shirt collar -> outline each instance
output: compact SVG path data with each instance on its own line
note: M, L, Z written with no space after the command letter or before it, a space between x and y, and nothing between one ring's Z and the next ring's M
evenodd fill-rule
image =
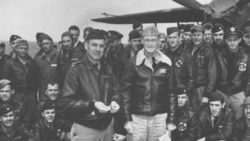
M156 61L159 62L165 63L169 65L170 67L172 64L172 63L170 59L170 58L163 54L160 50L156 50L156 52L155 52L153 57L155 57ZM145 54L144 53L144 49L140 50L137 54L136 59L136 66L137 66L141 65L146 58Z
M77 41L74 45L74 48L78 45L79 41L78 39Z

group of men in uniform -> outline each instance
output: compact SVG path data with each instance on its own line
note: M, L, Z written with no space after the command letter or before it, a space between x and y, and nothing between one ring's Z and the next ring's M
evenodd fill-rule
M174 141L217 141L221 140L230 141L246 141L250 139L250 78L250 26L246 26L243 30L233 27L226 28L220 23L206 23L202 25L188 25L181 29L177 27L170 27L166 29L166 33L160 33L155 26L150 26L143 29L142 24L134 24L133 29L129 34L129 43L125 48L121 41L123 35L116 31L105 31L88 27L84 29L84 42L79 41L80 29L76 26L69 27L68 31L62 33L58 47L54 46L53 40L48 34L40 32L36 35L37 43L40 49L33 58L28 54L29 42L16 35L11 35L10 42L13 51L8 55L4 54L5 44L0 43L0 140L15 140L64 141L68 140L77 141L120 141L124 140L143 141L155 141L167 136Z

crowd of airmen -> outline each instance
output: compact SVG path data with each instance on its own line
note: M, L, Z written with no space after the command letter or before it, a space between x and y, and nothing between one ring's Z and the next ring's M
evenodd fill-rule
M7 141L111 141L157 141L165 135L170 137L172 141L250 141L250 26L246 26L242 29L231 27L226 28L220 23L206 23L202 25L189 24L182 27L168 27L165 33L160 33L155 25L143 28L142 24L135 23L129 35L129 41L125 47L121 42L122 34L114 30L106 31L88 27L83 30L84 43L79 40L80 31L79 27L74 25L61 35L61 41L56 45L48 34L40 32L36 34L37 44L40 48L33 58L29 54L29 42L17 35L10 36L11 54L5 55L5 43L0 43L0 141Z

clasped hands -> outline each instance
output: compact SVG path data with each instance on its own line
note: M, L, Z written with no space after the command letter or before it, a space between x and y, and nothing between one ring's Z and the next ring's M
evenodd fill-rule
M96 101L95 103L94 101L94 107L101 113L106 113L110 111L111 113L115 113L119 111L120 107L116 101L112 101L110 105L108 106L104 104L104 103L100 101Z

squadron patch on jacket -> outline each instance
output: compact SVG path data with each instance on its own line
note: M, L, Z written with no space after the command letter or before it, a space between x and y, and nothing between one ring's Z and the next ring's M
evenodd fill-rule
M187 123L183 122L180 122L177 127L178 129L178 131L182 132L186 130L187 128Z
M182 60L176 60L175 65L178 69L179 68L182 67L183 63Z
M239 67L239 71L246 71L247 64L244 62L240 62Z

